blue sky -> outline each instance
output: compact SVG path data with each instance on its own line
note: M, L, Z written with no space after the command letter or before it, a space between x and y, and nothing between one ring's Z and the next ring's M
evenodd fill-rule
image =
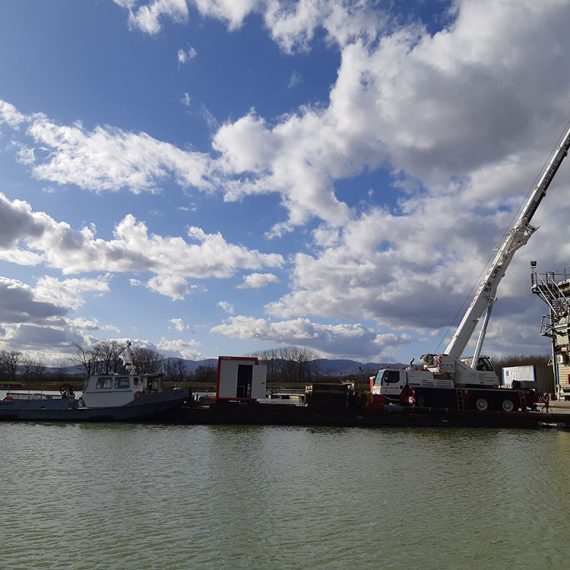
M333 0L5 0L0 21L0 350L20 350L30 357L58 363L69 357L72 342L88 345L98 339L130 339L168 355L194 359L225 354L242 354L287 345L306 346L322 356L405 362L425 352L441 350L459 310L570 117L569 36L570 6L562 0L506 2L479 0L397 2ZM568 265L568 166L564 164L535 221L541 228L515 259L500 289L485 351L495 355L548 352L548 343L537 333L544 307L530 294L528 260L537 259L545 272Z

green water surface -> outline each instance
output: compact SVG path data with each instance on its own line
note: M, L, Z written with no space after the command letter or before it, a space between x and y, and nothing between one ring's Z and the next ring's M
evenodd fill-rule
M0 425L0 479L2 487L0 506L1 568L146 569L162 568L343 569L391 568L395 569L570 568L570 434L556 431L373 429L171 426L4 423Z

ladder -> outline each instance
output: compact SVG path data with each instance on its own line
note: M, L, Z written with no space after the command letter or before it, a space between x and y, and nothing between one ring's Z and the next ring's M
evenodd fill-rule
M521 410L523 412L527 410L527 404L526 393L524 390L520 390L522 391L519 391L519 398Z
M465 403L464 398L463 389L459 388L457 389L456 389L457 409L460 410L464 410L465 408Z

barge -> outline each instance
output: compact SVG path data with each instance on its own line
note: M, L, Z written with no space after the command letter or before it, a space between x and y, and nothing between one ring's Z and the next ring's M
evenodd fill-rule
M218 401L208 406L196 406L181 408L168 414L163 421L184 425L262 425L307 427L314 426L349 427L459 427L482 428L535 429L553 428L565 430L570 428L570 414L563 411L534 411L516 412L465 410L449 408L425 408L414 406L389 405L381 409L374 409L330 406L292 405L275 403L270 405L258 402L222 402Z

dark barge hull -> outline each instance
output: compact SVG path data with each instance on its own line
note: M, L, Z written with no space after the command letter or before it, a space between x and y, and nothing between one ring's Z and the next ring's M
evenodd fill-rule
M192 406L184 408L185 399L179 397L143 406L135 405L112 409L77 409L59 410L24 409L20 406L6 406L4 402L0 402L0 421L91 422L109 422L154 423L184 425L248 425L362 427L459 427L482 428L537 429L550 428L570 430L570 413L518 412L459 410L448 408L431 408L390 406L385 409L343 408L320 406L303 406L276 404L218 402L208 407Z
M296 426L385 427L465 427L533 429L546 428L570 429L570 413L518 412L459 410L447 408L391 407L381 410L350 408L328 409L288 405L223 402L219 402L208 407L194 407L177 410L163 419L169 423L196 425L273 425Z

